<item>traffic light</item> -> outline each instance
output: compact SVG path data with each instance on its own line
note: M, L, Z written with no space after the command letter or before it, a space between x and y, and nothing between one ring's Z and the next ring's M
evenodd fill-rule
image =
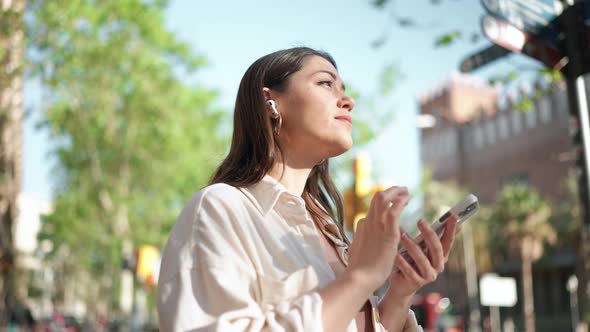
M356 205L356 201L362 200L362 197L356 196L354 190L350 189L344 193L344 216L345 228L354 232L356 228L357 221L366 216L366 210L362 205L359 209Z
M355 195L354 188L347 190L344 194L343 200L344 210L344 223L345 229L349 230L353 230L354 228L355 204Z
M136 251L136 275L139 280L143 283L151 285L157 284L157 279L159 271L160 257L160 252L158 248L154 246L150 245L141 245Z
M344 214L345 228L349 230L355 231L357 223L359 220L365 217L369 207L371 199L375 193L384 189L382 185L375 186L372 181L370 176L371 170L371 165L370 160L366 154L359 154L353 162L354 185L353 188L344 193Z
M365 196L371 189L371 179L370 175L371 169L371 164L369 159L366 154L359 154L353 162L353 170L355 179L354 182L354 191L356 196L361 197Z

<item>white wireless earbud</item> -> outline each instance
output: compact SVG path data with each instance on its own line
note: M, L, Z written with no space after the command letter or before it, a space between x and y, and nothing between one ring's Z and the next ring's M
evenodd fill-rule
M276 107L276 104L274 100L270 99L265 102L271 107L273 111L272 113L275 117L279 116L279 113Z
M277 136L280 134L280 130L282 125L282 118L276 107L276 104L274 100L270 99L265 102L271 107L272 111L272 115L271 115L274 120L278 120L278 124L274 127L274 130Z

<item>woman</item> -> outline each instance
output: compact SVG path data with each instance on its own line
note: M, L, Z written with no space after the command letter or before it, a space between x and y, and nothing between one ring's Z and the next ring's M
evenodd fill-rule
M425 255L399 228L399 218L410 197L406 188L393 187L376 194L365 219L360 221L350 248L342 228L342 203L328 172L329 158L340 155L351 148L353 99L345 94L345 89L331 55L308 48L293 48L266 55L252 64L241 81L235 106L234 130L230 152L215 173L209 186L196 193L180 215L164 250L158 289L158 307L161 331L415 331L419 329L409 308L412 295L425 284L433 281L442 270L454 238L454 232L447 232L440 240L422 220L418 225L428 243L429 255ZM408 248L415 262L412 266L396 253L400 241ZM391 285L380 302L372 293L389 279ZM392 274L394 262L401 272ZM454 230L455 219L446 226Z

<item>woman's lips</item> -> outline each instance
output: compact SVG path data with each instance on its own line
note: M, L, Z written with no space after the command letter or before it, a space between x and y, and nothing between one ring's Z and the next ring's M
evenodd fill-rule
M351 126L352 124L352 120L351 116L347 115L341 115L343 116L339 116L335 117L335 119L349 123Z

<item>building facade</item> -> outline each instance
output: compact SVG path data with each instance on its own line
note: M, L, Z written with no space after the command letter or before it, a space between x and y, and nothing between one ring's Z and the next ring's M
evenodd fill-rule
M575 156L571 143L570 130L571 124L565 84L557 84L538 94L521 89L519 96L506 98L505 106L499 107L499 90L469 75L453 74L448 80L419 96L420 113L433 115L437 121L434 127L421 129L421 158L423 165L432 171L433 181L452 182L476 194L483 204L492 204L503 185L516 182L529 184L553 204L557 204L568 196L563 183L572 170ZM565 250L546 260L549 264L535 264L534 271L535 307L539 330L553 331L555 327L569 326L569 299L565 287L566 280L575 270L575 253ZM448 271L425 291L438 291L451 297L458 312L468 312L465 275L462 271ZM520 272L518 262L507 262L500 273L516 278L520 291ZM518 322L521 318L521 301L516 306L502 311L504 317L510 317ZM527 111L517 111L515 104L525 96L531 98L533 106ZM541 91L540 84L536 84L534 90Z

